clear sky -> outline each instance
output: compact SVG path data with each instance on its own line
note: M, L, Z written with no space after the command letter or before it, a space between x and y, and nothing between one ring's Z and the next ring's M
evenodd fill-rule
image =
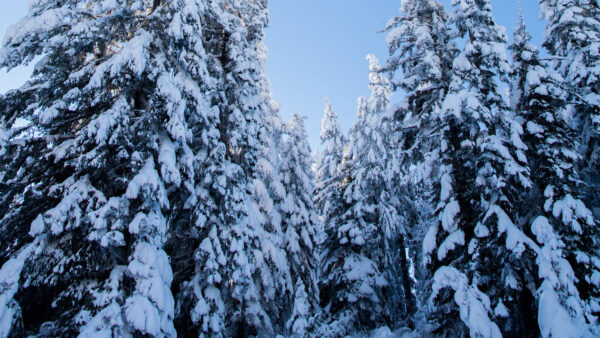
M281 104L283 116L287 121L295 111L308 116L307 127L313 149L319 145L320 122L323 111L322 97L328 97L339 115L342 128L347 131L356 118L356 104L358 96L368 96L368 66L365 56L370 53L379 57L381 62L385 62L387 53L384 34L379 32L390 18L398 14L401 0L305 0L301 1L285 0L269 0L271 18L270 25L266 33L266 43L270 51L267 68L276 100ZM27 0L0 0L0 34L3 38L7 27L26 14ZM510 38L517 16L518 0L492 0L493 8L497 22L506 27ZM536 0L525 0L522 4L525 19L537 45L541 42L544 24L539 18L539 8ZM7 74L5 70L0 70L0 93L19 86L28 78L31 69L19 68ZM443 0L445 4L449 6L450 0Z
M347 131L356 120L357 97L370 95L368 84L368 64L365 57L370 53L375 54L383 64L388 54L384 33L379 33L385 26L389 19L399 14L401 0L305 0L301 1L271 0L269 5L271 17L270 26L266 33L266 43L270 51L267 68L276 100L281 104L283 116L287 121L295 111L308 116L307 127L313 151L319 144L320 123L323 111L322 97L329 98L339 116L343 130ZM510 39L518 16L518 0L491 0L497 23L506 27ZM521 3L525 20L537 46L541 44L545 23L539 19L539 7L536 0L526 0ZM441 1L450 9L450 0Z
M28 1L20 0L0 0L0 42L4 43L4 36L7 28L15 23L26 14ZM17 88L25 82L29 78L31 71L31 66L27 69L24 67L19 67L7 74L6 69L0 69L0 94L5 93L7 90Z

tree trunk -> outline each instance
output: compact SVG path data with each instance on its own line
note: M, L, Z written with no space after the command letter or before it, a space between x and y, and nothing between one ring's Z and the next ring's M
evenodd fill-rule
M400 261L400 266L402 275L404 298L405 308L407 321L407 325L412 329L414 328L414 323L412 319L414 312L415 306L415 302L414 297L412 291L413 285L410 275L409 268L410 270L410 265L407 258L405 242L404 235L400 235L398 241L399 239Z

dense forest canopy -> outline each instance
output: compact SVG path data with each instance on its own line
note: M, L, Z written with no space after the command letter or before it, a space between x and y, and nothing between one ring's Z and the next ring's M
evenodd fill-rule
M600 3L596 0L539 0L546 25L543 46L534 46L522 14L510 39L494 17L490 0L453 0L450 8L435 0L400 0L400 14L392 17L383 29L390 56L384 61L367 55L370 96L358 98L357 121L345 135L334 106L325 98L320 152L314 157L308 141L306 117L295 113L289 121L283 121L266 73L267 55L264 32L270 19L265 0L30 0L28 14L8 30L0 50L0 68L10 69L36 61L32 77L23 86L0 95L0 337L145 337L334 337L357 336L392 337L592 337L600 335L600 170Z

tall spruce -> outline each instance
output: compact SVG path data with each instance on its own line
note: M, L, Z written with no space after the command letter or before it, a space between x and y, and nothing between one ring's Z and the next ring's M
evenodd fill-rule
M367 330L390 324L390 314L398 304L393 303L391 284L391 239L395 234L398 216L396 210L389 202L389 196L385 169L387 154L382 113L389 108L390 92L389 83L381 76L379 67L375 58L370 55L371 71L370 77L372 93L371 99L360 98L358 110L359 121L353 126L341 170L341 180L335 188L340 189L341 203L325 221L325 240L323 244L321 287L321 304L324 309L323 325L319 328L319 334L331 337L343 336L359 330Z
M264 223L259 220L257 208L248 194L250 187L255 187L257 173L254 169L260 155L258 132L263 126L260 119L262 94L260 87L255 85L260 83L259 55L256 48L261 41L260 31L267 21L260 3L249 4L245 2L211 1L206 4L210 11L207 20L210 49L218 59L219 84L216 102L219 119L219 136L221 143L211 150L218 152L218 157L212 159L215 172L204 177L205 182L215 190L206 193L215 196L217 201L208 208L197 208L195 215L197 228L202 232L199 245L195 245L195 253L183 255L193 258L194 264L185 267L188 276L184 279L178 305L179 331L189 330L190 334L201 333L215 336L244 335L275 331L273 320L268 314L276 311L268 300L276 288L271 288L269 293L262 293L260 282L254 278L256 273L266 273L258 268L255 253L260 251Z
M195 197L196 173L193 158L195 149L208 147L213 138L194 138L193 131L208 133L215 128L213 111L196 109L210 106L204 95L214 87L203 49L189 49L200 40L199 28L192 31L189 44L182 44L186 23L174 19L173 14L184 10L179 2L159 7L146 1L109 2L33 1L26 18L10 29L5 39L0 66L11 68L44 53L30 82L0 98L3 130L8 130L17 118L28 120L35 133L23 138L12 134L3 142L4 156L21 157L22 164L2 160L8 173L19 164L23 175L14 179L3 193L3 203L10 203L9 209L3 209L3 269L12 269L10 286L1 298L10 304L2 314L2 334L74 335L78 333L174 335L174 298L170 288L173 274L164 246L169 225L176 220L170 216L173 205ZM32 184L36 186L36 193L27 192Z
M398 174L420 183L434 175L430 172L433 161L440 155L435 154L440 142L439 131L440 126L439 117L441 106L449 87L453 59L457 52L453 37L454 33L449 27L447 14L442 4L432 0L413 0L402 2L401 15L391 19L384 30L389 32L386 39L389 49L390 57L384 68L391 74L394 91L402 90L405 94L402 101L394 107L393 111L400 144L398 158Z
M590 335L585 321L596 323L595 319L591 316L597 306L597 287L591 283L593 274L598 272L597 239L598 233L592 213L586 206L584 194L579 187L582 183L577 176L577 162L580 158L577 152L576 138L565 117L564 112L568 95L562 88L563 80L540 58L538 49L529 43L530 39L521 14L514 33L514 39L510 46L513 58L513 81L511 91L511 103L524 129L523 140L527 147L526 152L531 173L537 173L532 176L533 185L522 197L520 216L525 231L530 231L532 238L536 238L540 248L532 247L536 252L536 264L539 272L531 271L532 275L521 288L536 284L537 290L531 290L532 294L537 294L537 312L532 303L522 302L520 310L511 315L529 318L536 317L542 336L560 336L566 333L573 337ZM588 300L587 305L582 299Z
M404 99L393 107L392 114L392 144L389 148L392 156L387 169L392 177L391 186L404 219L405 237L400 239L403 245L408 248L411 261L403 264L402 269L405 275L408 269L413 268L418 285L412 287L404 277L405 306L404 311L410 321L418 321L420 325L424 325L421 313L417 308L422 308L427 301L423 297L428 284L423 267L421 244L424 236L431 222L435 222L431 194L434 182L439 182L438 172L442 122L439 117L442 103L449 86L452 63L456 50L452 37L454 33L449 29L448 16L443 5L436 1L426 0L402 1L401 15L391 19L384 30L388 32L386 40L389 48L390 57L384 68L390 73L394 91L404 91ZM418 299L412 300L412 292L414 288Z
M519 259L523 252L522 247L528 239L515 223L515 204L519 198L513 193L531 186L526 165L525 147L520 138L520 129L500 92L499 81L505 81L510 68L505 51L506 36L503 28L496 25L492 15L490 1L454 0L455 11L452 22L457 27L459 36L465 38L465 45L453 61L450 85L441 110L443 124L440 154L440 179L435 188L436 197L434 201L438 222L430 227L424 239L423 248L432 283L427 319L438 326L434 333L449 335L462 335L468 332L473 336L498 337L502 334L497 322L506 315L506 300L513 296L506 286L511 279L513 266L505 262Z
M398 199L394 187L397 180L394 157L397 145L393 138L385 137L393 131L392 127L394 120L387 119L390 107L392 91L391 81L384 74L384 68L380 66L379 61L375 56L370 54L366 56L369 63L369 86L371 90L371 95L367 101L366 109L369 113L372 120L366 128L372 142L378 143L379 149L369 149L369 157L373 153L380 157L379 162L372 170L381 170L380 176L376 179L374 184L378 185L379 200L377 210L380 214L378 222L382 227L387 228L388 254L384 263L389 284L386 294L388 301L390 327L394 329L405 326L414 327L412 316L415 311L415 300L413 294L414 289L413 280L410 275L411 264L407 255L408 231L406 224L405 205ZM369 146L369 143L357 147Z
M287 256L282 233L277 232L277 215L261 208L260 201L284 199L285 192L279 178L276 115L265 84L261 50L267 14L265 1L133 1L31 1L29 15L9 30L0 57L0 67L14 67L43 54L29 83L0 97L2 141L0 202L3 290L0 335L63 335L92 334L173 336L177 334L223 336L256 334L271 335L282 330L289 319L280 314L281 308L292 307L278 296L296 292L288 271L275 264ZM259 170L257 163L272 171ZM27 121L17 128L15 121Z
M324 114L322 119L321 140L324 148L315 164L315 182L313 194L313 200L317 213L321 219L321 225L319 243L319 264L318 273L320 297L320 306L325 308L319 313L318 320L311 329L311 334L315 334L319 331L323 332L322 327L325 321L330 319L328 315L330 310L325 302L329 302L330 298L324 297L322 280L323 276L323 261L331 249L325 243L329 234L335 234L339 216L344 206L342 199L342 189L343 179L341 171L345 147L347 142L338 123L338 116L335 112L329 100L324 98L325 105ZM329 336L342 335L343 331L337 332L333 327L324 334Z
M318 219L312 203L313 179L311 153L304 123L305 118L295 113L289 124L289 134L284 143L282 151L282 170L283 184L288 189L283 208L284 221L285 245L288 254L286 258L291 267L291 276L294 287L294 292L286 296L291 298L286 302L291 306L285 311L289 313L285 331L289 336L304 337L307 333L313 315L318 307L318 297L319 293L315 271L318 259L317 244L317 237Z
M600 192L600 47L600 3L595 0L539 0L543 16L547 23L543 44L550 53L553 59L553 66L564 79L564 86L568 91L566 114L578 132L582 157L580 166L580 173L585 181L586 198L596 218L600 217L600 201L598 192Z

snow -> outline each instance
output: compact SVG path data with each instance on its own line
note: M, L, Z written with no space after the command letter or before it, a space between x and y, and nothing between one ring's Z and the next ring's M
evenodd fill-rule
M396 337L389 327L382 327L377 329L372 332L371 333L370 337L375 338L392 338Z
M569 193L562 199L554 202L552 212L554 217L562 219L563 223L570 226L577 233L581 234L583 232L582 225L578 222L581 220L592 226L594 223L592 212L586 207L584 202L578 199L573 198Z
M517 280L514 275L510 274L506 276L505 282L505 286L509 287L514 290L520 290L519 282Z
M171 140L167 138L163 138L161 142L158 160L161 170L161 175L165 183L172 184L179 187L181 183L181 175L176 165L177 162L175 146Z
M15 45L27 40L30 37L41 33L50 31L60 25L64 23L65 18L69 18L71 16L71 12L66 8L52 8L45 11L39 15L32 17L25 17L15 24L9 27L6 32L1 46Z
M558 296L550 282L546 280L542 284L539 291L538 322L541 332L542 337L547 338L568 338L591 337L591 334L578 325L574 324L571 317L560 303Z
M451 232L457 229L456 218L460 211L460 207L457 201L452 198L446 205L440 215L441 225L442 223L442 228L448 232Z
M538 216L533 222L531 226L532 233L536 236L538 242L543 243L548 243L555 240L555 236L553 227L550 224L547 218L543 216Z
M114 333L120 334L124 334L123 331L119 332L118 328L124 327L124 323L121 314L121 308L117 303L113 303L102 310L92 318L85 321L87 323L80 329L79 338L103 338L112 337Z
M126 197L131 200L136 199L141 195L151 200L155 200L160 203L161 207L169 209L169 203L163 183L155 169L154 161L153 159L149 159L140 171L129 183L126 192Z
M437 242L438 226L436 225L432 225L428 230L423 240L423 251L424 259L426 263L430 263L431 261L430 257L429 256L437 247Z
M527 84L529 87L534 88L540 85L541 85L541 81L539 72L531 71L526 74L526 78Z
M62 199L57 206L40 215L32 222L29 234L34 237L44 232L48 226L50 231L54 235L58 235L67 230L71 230L80 227L88 213L94 210L107 202L103 194L92 186L86 176L73 184L73 178L71 177L61 184L66 191ZM86 208L82 210L82 206L87 204Z
M585 337L589 336L582 317L582 307L575 284L575 275L568 261L562 257L562 249L564 245L558 236L554 233L554 229L547 218L539 215L533 222L531 228L538 241L543 244L543 248L537 250L537 263L539 267L539 277L543 278L542 284L538 290L539 299L538 312L538 321L543 337ZM563 297L567 299L566 304L561 304L557 290L561 290Z
M104 247L114 246L117 247L121 246L125 246L126 244L123 233L119 231L110 231L105 234L100 240L100 245Z
M128 266L128 270L136 281L136 289L133 296L127 299L125 307L125 318L132 327L144 333L152 335L172 335L176 333L173 324L175 302L170 287L173 277L169 259L164 251L149 243L139 241L136 245L131 261Z
M461 230L457 230L446 237L439 247L438 252L438 260L441 261L445 258L449 252L454 250L459 246L463 246L465 243L465 233Z
M33 252L39 248L40 243L37 240L26 246L14 257L5 262L0 270L0 336L6 337L10 334L16 314L20 312L19 304L13 299L18 290L21 272L25 265L26 261Z
M157 81L157 85L160 93L165 99L168 102L166 106L166 112L169 117L166 127L171 137L177 142L184 142L192 140L192 136L191 131L186 121L186 109L188 108L184 99L184 91L190 91L196 94L197 90L193 85L188 84L188 80L185 75L181 73L177 73L174 77L172 74L162 74ZM201 103L203 98L198 98Z
M42 124L49 124L58 116L59 116L60 111L65 109L66 105L63 101L59 101L48 108L41 111L39 115L39 119Z
M450 195L453 190L452 185L452 179L449 173L445 173L441 178L441 185L440 200L443 202L448 201ZM441 169L445 172L446 170Z
M128 71L132 72L135 76L140 76L146 69L149 58L149 47L153 40L153 36L148 32L140 28L134 37L122 44L118 51L107 60L96 66L96 69L89 82L86 86L84 90L91 90L107 84L107 77L115 77Z
M528 121L526 125L526 126L528 133L533 134L542 134L546 131L545 130L543 127L536 123L532 121Z
M125 307L125 317L128 323L135 329L145 334L154 336L158 336L161 334L160 327L161 320L159 312L153 305L148 298L139 295L128 298Z
M590 278L591 283L596 286L599 287L600 287L600 272L598 271L594 271L592 274L592 275Z
M476 225L476 227L474 232L477 238L485 238L489 236L490 235L490 231L488 227L480 223Z
M129 225L128 227L129 233L136 235L148 234L155 245L160 245L163 239L159 236L163 236L166 232L166 221L162 215L156 212L151 212L148 214L140 212L135 217ZM160 237L155 238L156 234Z
M105 247L112 246L123 246L125 245L123 232L124 226L122 219L122 216L128 215L128 208L129 204L127 199L120 197L111 197L106 204L97 210L89 213L88 216L90 222L93 229L88 236L88 239L94 241L100 241L100 244Z
M537 245L515 225L503 209L496 205L492 205L489 209L484 220L485 223L493 214L497 219L497 227L500 234L506 233L506 248L519 256L525 251L527 247L537 251Z
M292 315L286 324L288 328L293 335L298 337L302 337L306 336L307 332L306 332L309 327L309 323L308 320L311 315L310 310L311 312L310 306L307 300L308 296L306 293L305 287L301 280L298 280L295 287L296 292Z
M494 310L494 315L498 317L509 317L509 313L508 310L504 304L500 301Z
M497 338L502 337L501 333L496 323L491 320L489 315L491 311L489 297L477 289L477 286L469 284L467 276L452 267L443 266L436 271L433 278L433 291L429 301L431 308L435 310L434 300L442 289L449 288L454 289L454 300L459 309L461 319L469 329L471 337L484 337Z
M119 124L126 125L128 122L127 114L130 109L129 106L124 98L119 98L111 108L104 112L94 119L90 121L86 127L87 137L95 139L97 145L114 144L114 139L112 143L110 138L111 134L118 134Z
M374 262L366 257L354 254L344 259L344 263L343 267L346 272L345 276L348 280L353 281L358 281L367 279L371 275L375 273L377 269L375 262Z
M459 56L455 58L454 63L453 65L456 70L466 73L472 70L472 66L468 59L465 52L459 55Z

